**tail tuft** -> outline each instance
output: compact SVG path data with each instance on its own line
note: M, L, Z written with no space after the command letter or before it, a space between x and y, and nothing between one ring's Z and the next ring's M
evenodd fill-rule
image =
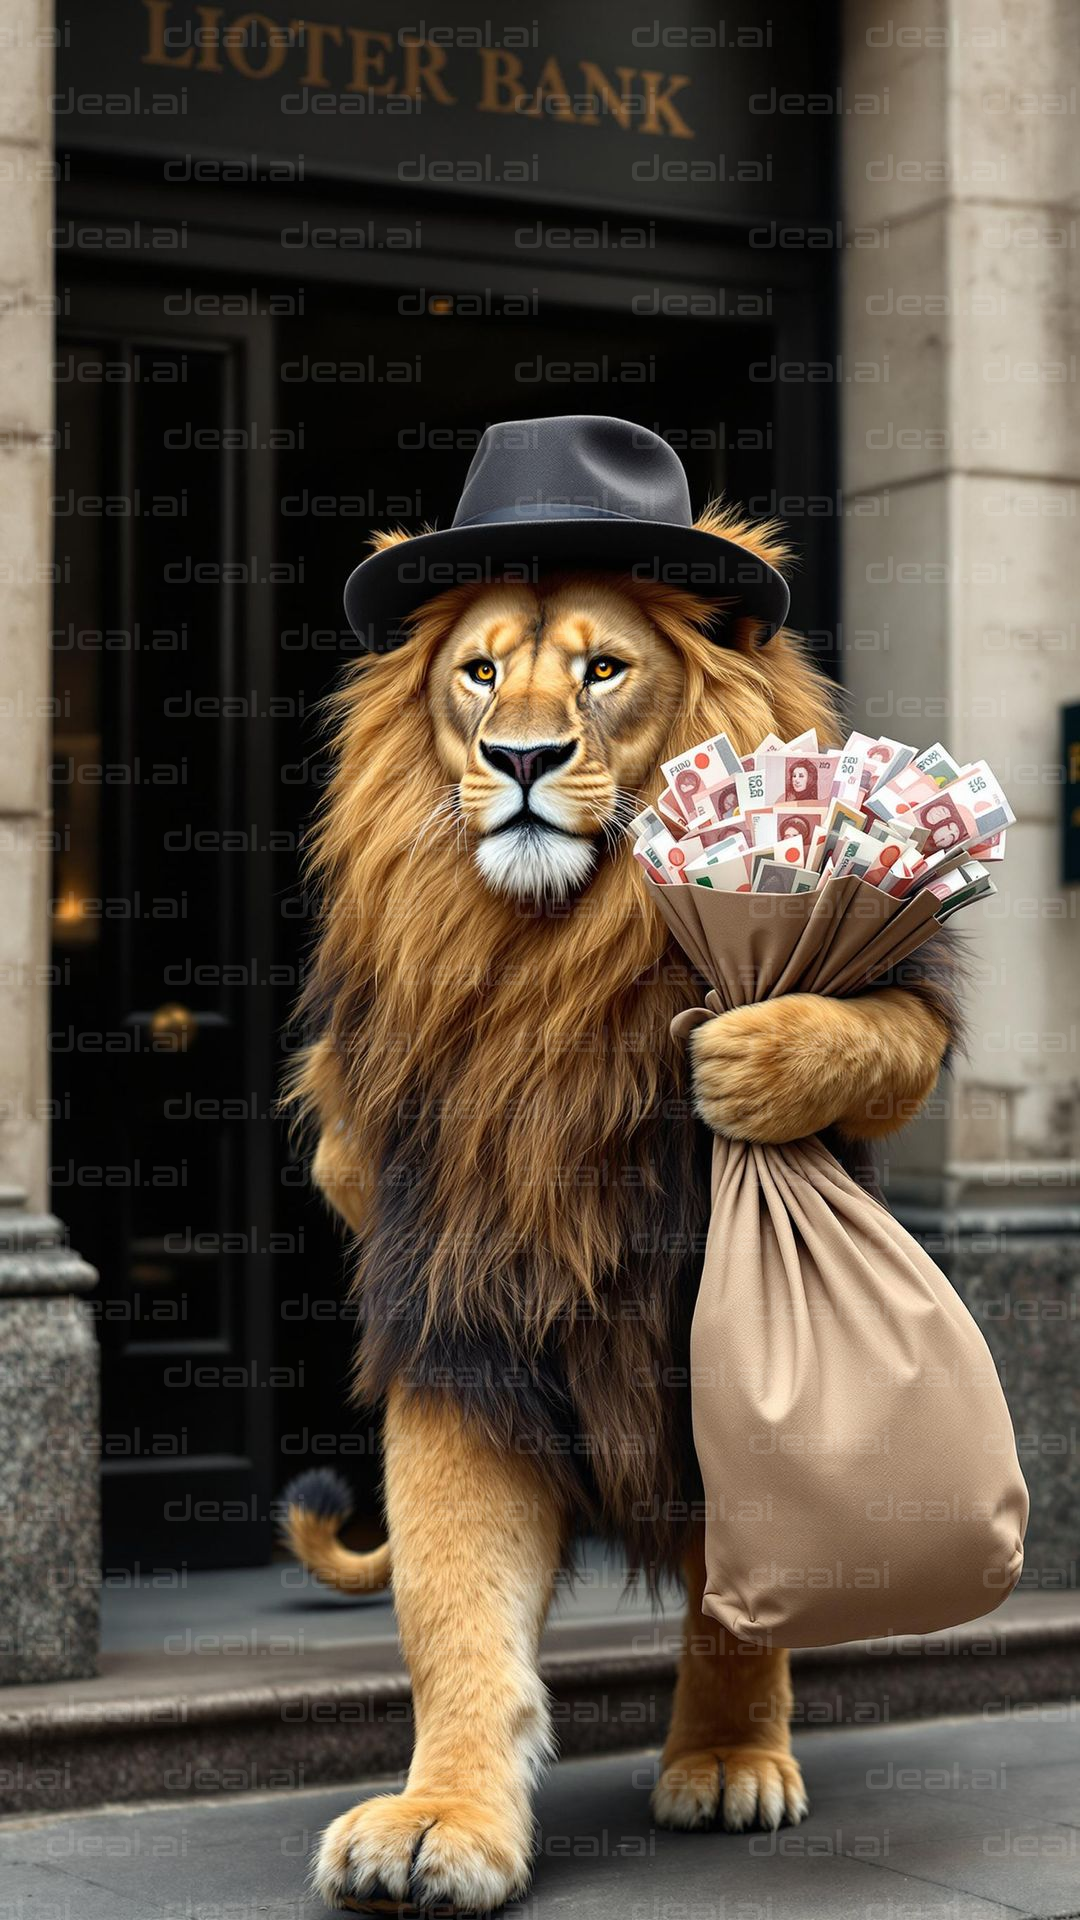
M296 1476L284 1489L282 1499L287 1510L297 1509L318 1519L334 1520L338 1526L343 1525L353 1512L353 1496L343 1476L331 1468L313 1468Z
M353 1510L352 1494L344 1478L331 1468L316 1468L298 1475L285 1489L282 1496L285 1512L282 1529L284 1539L301 1563L328 1585L342 1592L375 1592L388 1586L391 1573L390 1547L387 1543L367 1553L356 1553L343 1546L336 1536Z

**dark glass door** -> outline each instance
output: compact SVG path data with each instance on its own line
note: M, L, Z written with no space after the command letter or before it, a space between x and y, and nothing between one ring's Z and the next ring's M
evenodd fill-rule
M74 289L58 343L54 646L53 1205L101 1276L96 1303L102 1344L106 1565L234 1565L265 1559L270 1545L272 1332L269 1274L274 1094L266 910L272 884L259 826L269 815L271 660L263 617L272 523L265 511L266 446L250 446L250 422L267 415L266 340L255 322L185 334L169 324L167 291Z

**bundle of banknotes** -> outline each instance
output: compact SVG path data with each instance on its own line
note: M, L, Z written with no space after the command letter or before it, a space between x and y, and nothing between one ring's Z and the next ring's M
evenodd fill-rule
M906 743L853 731L841 749L821 750L812 729L789 742L769 733L749 755L740 756L723 733L664 764L664 791L629 824L635 837L634 856L658 882L741 892L799 893L816 890L830 878L853 876L891 895L910 896L925 888L939 901L939 919L996 890L987 867L1004 857L1006 830L1016 817L986 762L960 763L938 742L921 752Z

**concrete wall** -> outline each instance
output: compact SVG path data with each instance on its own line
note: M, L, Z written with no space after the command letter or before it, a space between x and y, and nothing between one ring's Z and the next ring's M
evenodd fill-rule
M0 1183L27 1190L36 1205L44 1203L47 1142L48 828L46 775L50 736L48 635L51 622L50 529L52 310L51 208L53 163L48 105L52 70L52 7L48 0L4 0L0 13L0 863L0 984L5 1010L0 1026Z
M945 1080L929 1114L890 1149L885 1170L890 1202L924 1238L985 1331L1008 1397L1031 1501L1024 1586L1049 1592L1077 1585L1080 1460L1075 1438L1080 1350L1080 1071L1080 890L1060 884L1060 705L1080 698L1080 126L1080 44L1074 0L903 0L879 10L848 0L843 83L851 113L843 125L843 199L849 230L842 285L845 674L857 724L914 741L942 738L965 758L986 757L999 774L1018 814L994 900L970 912L963 935L970 948L970 1053Z
M1018 812L996 901L971 913L973 968L971 1060L959 1065L944 1099L892 1158L892 1197L1004 1200L1034 1193L1067 1198L1080 1154L1080 891L1059 885L1059 704L1080 698L1080 206L1079 45L1075 5L1055 0L904 0L876 10L850 0L845 30L845 96L876 100L878 109L844 119L843 200L850 241L843 262L843 418L845 670L858 724L908 739L944 738L966 758L989 758Z

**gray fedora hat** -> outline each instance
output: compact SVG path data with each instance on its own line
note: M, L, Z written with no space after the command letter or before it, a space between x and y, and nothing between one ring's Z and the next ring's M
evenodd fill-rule
M790 594L781 573L735 542L694 527L687 478L679 457L667 443L643 426L605 415L570 415L494 424L486 430L469 469L452 525L390 546L369 556L352 571L345 588L345 610L355 635L369 651L388 651L408 640L408 620L429 599L451 587L507 579L531 584L546 574L571 569L614 571L728 602L730 614L755 620L760 643L784 625Z

